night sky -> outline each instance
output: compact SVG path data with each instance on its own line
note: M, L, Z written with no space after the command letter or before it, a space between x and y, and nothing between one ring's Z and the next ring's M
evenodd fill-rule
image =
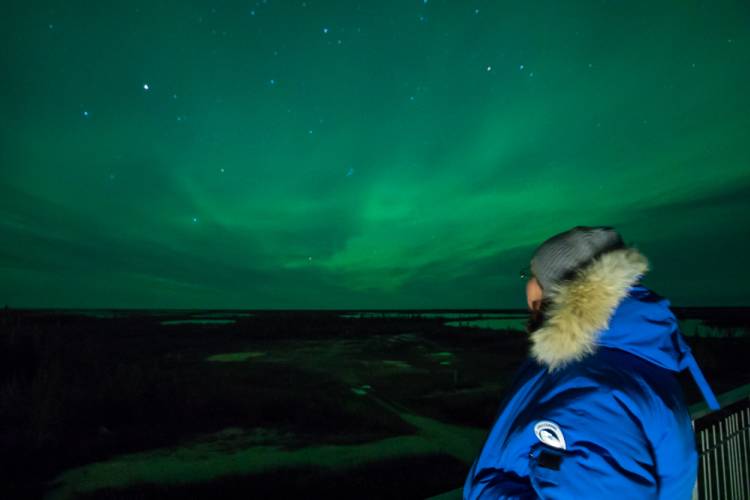
M750 305L750 2L696 1L495 2L478 0L361 1L179 1L167 2L19 1L4 5L0 28L0 306L65 308L524 308L524 284L518 274L542 240L576 225L612 225L651 260L652 270L643 282L678 305Z

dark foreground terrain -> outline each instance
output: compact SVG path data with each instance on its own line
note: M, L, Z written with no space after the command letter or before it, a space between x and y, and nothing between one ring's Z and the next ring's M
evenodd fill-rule
M504 389L528 350L526 336L522 331L447 326L445 318L417 316L346 318L335 312L257 312L238 316L190 312L130 313L99 318L84 314L7 310L0 313L0 478L4 498L68 498L149 499L281 497L424 498L460 486L497 411ZM749 331L748 309L674 309L681 321L701 321L712 335L687 337L712 387L718 394L750 381L750 338L737 332ZM682 379L688 404L700 401L700 394L687 374ZM186 318L209 318L208 324L178 323Z

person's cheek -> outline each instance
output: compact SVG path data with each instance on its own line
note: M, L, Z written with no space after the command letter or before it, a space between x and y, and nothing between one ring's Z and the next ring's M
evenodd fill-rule
M527 305L529 310L533 312L533 303L534 299L533 286L532 280L529 280L526 285L526 289Z

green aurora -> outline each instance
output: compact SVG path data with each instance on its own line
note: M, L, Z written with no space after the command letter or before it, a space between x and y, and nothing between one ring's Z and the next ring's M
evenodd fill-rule
M576 225L612 225L649 257L653 269L643 282L678 305L749 305L750 204L750 5L747 1L592 2L394 1L246 1L92 2L33 1L3 6L0 108L0 303L13 307L325 309L525 308L524 287L517 273L543 239Z

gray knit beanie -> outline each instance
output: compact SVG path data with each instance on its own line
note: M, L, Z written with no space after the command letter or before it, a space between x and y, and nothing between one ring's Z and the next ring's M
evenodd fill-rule
M606 252L625 247L623 240L614 228L602 226L595 227L577 226L569 230L551 237L542 243L535 251L531 260L531 272L537 279L545 293L549 294L551 285L572 278L577 270L589 264L592 260Z

